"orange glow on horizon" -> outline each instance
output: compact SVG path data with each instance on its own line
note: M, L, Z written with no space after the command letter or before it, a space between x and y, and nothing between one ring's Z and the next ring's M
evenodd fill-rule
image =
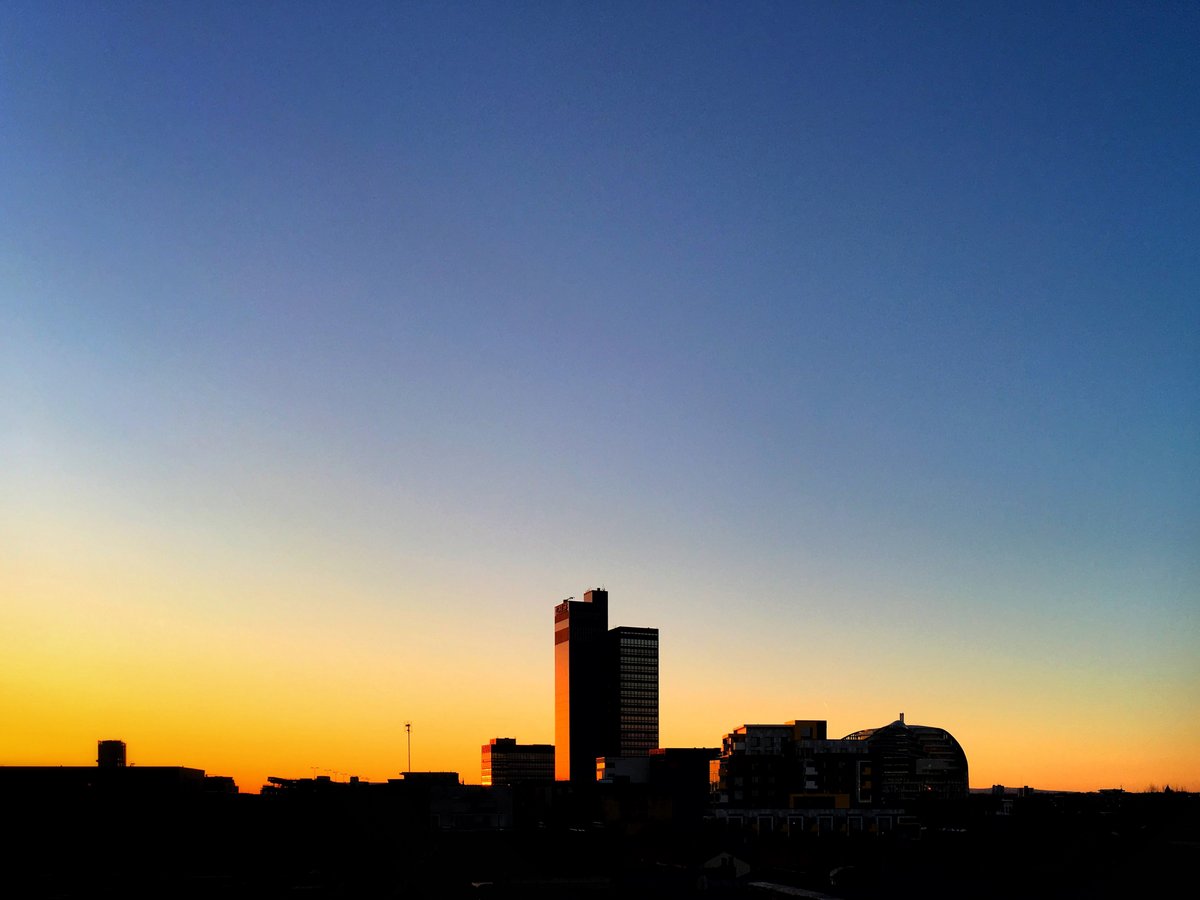
M469 784L480 781L480 746L495 737L514 737L526 743L554 743L553 603L529 604L498 639L494 629L461 626L465 618L448 606L396 613L383 606L367 620L313 605L337 593L337 583L261 582L251 607L241 610L218 575L206 572L184 580L167 567L142 566L133 576L82 552L76 559L29 554L1 575L0 592L21 600L0 610L3 743L2 764L92 765L97 739L124 739L134 764L191 766L234 778L242 791L258 791L268 776L309 777L315 773L377 781L396 777L406 766L405 720L411 720L413 769L455 771ZM884 680L877 669L847 667L826 684L803 684L803 679L717 666L703 644L689 642L660 620L664 635L661 665L661 741L664 746L719 746L722 735L745 723L823 717L834 736L886 724L907 708L910 723L942 726L954 734L967 753L972 787L1006 784L1070 790L1164 785L1197 790L1200 727L1174 713L1174 705L1145 706L1140 696L1173 696L1169 682L1096 686L1090 673L1051 680L1036 664L1019 673L989 669L980 658L970 679L900 669Z

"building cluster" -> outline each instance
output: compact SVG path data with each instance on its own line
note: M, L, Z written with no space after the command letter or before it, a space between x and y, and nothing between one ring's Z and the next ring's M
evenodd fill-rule
M719 748L658 748L659 704L659 630L645 627L608 627L608 591L597 589L586 592L582 601L567 598L554 608L555 689L555 745L517 743L514 738L496 738L482 748L482 773L485 786L568 783L575 792L599 789L606 799L634 796L639 784L656 802L637 801L646 809L668 810L673 817L683 808L727 825L815 833L883 832L913 822L915 813L964 802L969 791L966 753L944 728L906 724L903 713L893 723L830 740L825 720L796 720L778 724L746 724L725 735Z
M903 714L893 723L831 740L824 720L795 720L777 724L745 724L726 734L718 748L665 748L659 746L659 630L651 627L609 626L608 591L596 588L554 606L555 744L522 744L512 737L496 737L481 747L481 786L464 785L456 773L406 773L381 785L351 780L272 778L262 792L267 797L326 797L338 792L412 809L414 821L436 822L438 828L513 827L523 821L577 819L608 822L655 821L677 824L683 819L768 831L826 833L885 832L935 808L948 809L968 796L968 767L963 749L947 730L905 723ZM0 767L0 787L95 795L237 793L233 780L186 767L128 767L123 741L100 741L96 767Z
M1077 795L1024 789L969 792L966 754L949 731L904 720L832 738L823 719L740 725L711 747L659 747L659 632L652 627L608 627L608 592L595 590L554 606L556 744L521 744L513 737L496 737L481 748L481 784L464 784L456 772L405 772L383 781L272 777L258 795L240 794L231 780L188 767L131 766L123 741L99 741L95 767L0 767L0 795L15 826L8 850L9 881L50 897L150 894L186 896L510 896L654 897L779 895L837 896L1018 896L1034 883L1045 896L1166 896L1188 876L1200 795L1172 792L1138 796L1116 791ZM1094 848L1064 865L1063 848Z
M839 739L829 739L824 720L798 720L776 725L748 724L724 736L719 757L711 763L709 783L714 817L732 824L753 826L758 829L831 833L880 832L915 821L916 814L964 802L968 793L968 770L965 754L953 735L941 728L906 724L903 716L881 728L863 730Z

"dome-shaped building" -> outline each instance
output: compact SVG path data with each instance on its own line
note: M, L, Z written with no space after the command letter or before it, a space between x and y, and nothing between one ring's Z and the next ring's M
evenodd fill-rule
M846 736L844 740L865 741L872 761L872 793L877 804L896 805L926 800L960 800L968 795L968 765L964 751L954 736L942 728L906 724L902 712L898 720L880 728L862 730Z

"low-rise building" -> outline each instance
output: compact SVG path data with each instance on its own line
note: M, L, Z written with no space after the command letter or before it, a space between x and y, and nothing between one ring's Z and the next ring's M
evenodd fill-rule
M555 777L555 746L547 744L518 744L515 738L494 738L481 748L481 782L484 787L537 783L552 783Z

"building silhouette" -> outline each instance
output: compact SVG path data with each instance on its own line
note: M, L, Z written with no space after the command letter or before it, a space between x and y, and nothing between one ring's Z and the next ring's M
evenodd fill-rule
M658 745L658 629L621 626L608 630L608 591L596 589L586 592L581 602L570 598L555 606L555 779L579 785L595 782L597 757L643 757Z
M122 768L126 766L126 745L124 741L118 740L102 740L98 742L97 759L97 766L104 768Z
M969 788L967 758L957 740L946 730L938 727L906 724L902 712L896 721L880 728L860 730L843 739L848 742L863 741L874 764L874 793L882 803L902 804L915 801L960 800L966 797Z
M945 729L907 725L901 718L885 727L860 731L839 739L828 739L825 720L797 720L779 724L747 724L724 736L720 756L710 764L711 801L717 818L727 821L752 824L761 831L785 828L790 832L836 833L879 832L916 823L915 814L964 802L968 794L966 757L957 741Z
M237 786L232 777L209 775L202 769L180 766L128 765L126 743L120 740L102 740L97 742L97 766L0 766L0 797L43 797L49 802L74 802L89 798L107 801L157 800L168 801L203 795L238 794Z

